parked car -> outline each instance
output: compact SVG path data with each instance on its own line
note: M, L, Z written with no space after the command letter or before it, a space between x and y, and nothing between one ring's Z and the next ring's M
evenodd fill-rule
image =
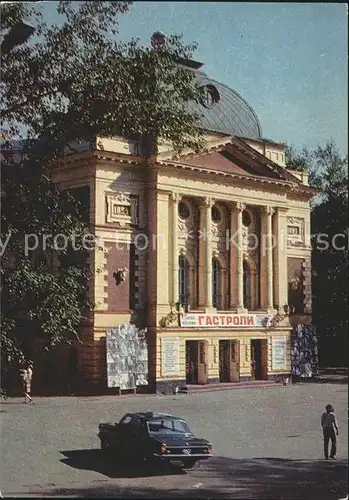
M117 423L100 423L98 435L101 443L101 449L123 460L127 458L133 462L138 461L146 461L154 465L161 463L177 463L183 468L189 469L193 467L197 461L210 458L212 449L210 442L202 438L195 437L184 420L176 416L158 413L143 412L139 413L128 413Z

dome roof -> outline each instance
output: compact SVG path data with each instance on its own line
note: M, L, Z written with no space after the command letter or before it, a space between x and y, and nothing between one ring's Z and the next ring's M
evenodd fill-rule
M195 71L198 85L203 91L203 97L200 103L196 103L192 105L195 111L201 115L198 125L205 130L243 137L251 139L256 139L261 138L262 134L261 125L256 114L250 105L236 92L225 85L218 82L208 77L203 72Z

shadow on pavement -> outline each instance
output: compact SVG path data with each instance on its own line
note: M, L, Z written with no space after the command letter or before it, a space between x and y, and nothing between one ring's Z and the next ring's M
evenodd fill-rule
M80 450L64 451L59 452L66 457L61 462L74 468L94 471L104 475L110 478L131 478L155 476L168 475L173 475L186 474L181 469L170 464L165 464L160 468L155 469L145 464L134 463L130 464L117 459L112 456L108 456L99 449L84 449Z
M106 497L123 498L175 498L182 497L186 498L215 499L237 498L241 499L310 500L335 500L344 499L348 493L347 474L347 460L332 461L292 460L273 458L233 459L221 457L215 457L207 462L201 464L181 477L169 479L167 485L165 476L156 483L155 477L146 484L144 479L139 483L135 480L130 481L126 488L124 481L122 486L116 481L103 481L104 484L70 488L58 488L48 491L42 490L30 493L42 496ZM106 465L98 465L100 454L95 450L79 450L74 452L70 452L70 466L96 470L111 477L121 477L106 474Z
M331 384L337 384L348 385L348 377L347 375L339 376L340 375L335 376L331 376L323 375L324 376L320 376L307 379L308 378L304 378L297 382L297 383L304 384L309 384L313 383L320 384L318 383Z

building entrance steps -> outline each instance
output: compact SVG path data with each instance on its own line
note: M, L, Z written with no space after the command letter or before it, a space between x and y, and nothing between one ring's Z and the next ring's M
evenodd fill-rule
M254 388L258 387L262 388L269 387L283 387L282 382L278 382L269 380L254 380L250 381L239 382L223 383L216 383L203 385L193 384L188 384L179 388L179 393L186 393L203 392L224 390L235 389L241 389Z

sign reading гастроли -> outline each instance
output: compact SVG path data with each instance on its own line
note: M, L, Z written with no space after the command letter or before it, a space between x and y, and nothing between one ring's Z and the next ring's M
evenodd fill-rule
M184 314L180 316L180 327L203 328L220 328L237 328L241 327L254 328L266 327L271 326L272 317L264 314L199 314Z

